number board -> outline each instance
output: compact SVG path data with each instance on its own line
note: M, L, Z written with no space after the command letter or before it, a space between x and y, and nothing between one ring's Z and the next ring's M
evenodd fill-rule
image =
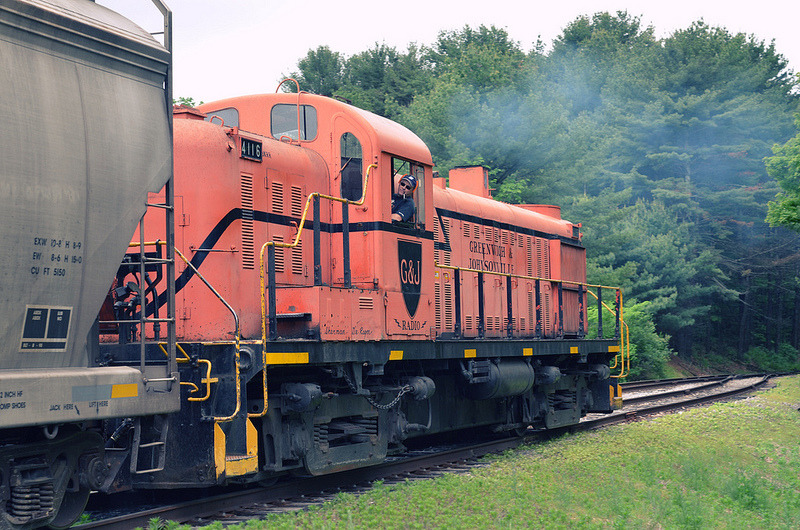
M262 143L257 141L250 140L245 138L241 138L241 158L261 162L262 160Z

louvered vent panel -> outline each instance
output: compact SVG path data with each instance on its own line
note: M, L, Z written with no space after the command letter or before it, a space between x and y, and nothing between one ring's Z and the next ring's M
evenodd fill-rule
M444 219L443 234L443 238L446 242L449 238L451 222L450 219ZM446 250L443 252L444 256L444 264L449 266L451 263L451 251Z
M303 262L302 241L299 241L297 246L291 249L291 261L292 273L302 275L304 271L303 268Z
M358 306L360 310L372 310L374 307L374 302L372 298L366 297L360 297L358 302Z
M276 273L283 273L285 269L285 247L276 246L275 251L275 267ZM277 243L284 243L284 237L276 235L272 239Z
M433 224L434 228L434 242L441 242L439 223L438 219L436 219ZM441 264L440 249L434 244L435 249L434 252L434 256L435 262Z
M463 222L462 228L463 230L463 234L465 238L469 238L470 236L470 223L466 222Z
M254 206L253 199L253 182L252 175L247 175L243 174L241 177L241 202L242 220L241 229L242 267L245 269L254 269L255 264L254 253L254 217L253 210Z
M439 281L436 281L434 285L435 291L434 295L435 301L435 324L437 329L442 330L442 316L441 311L442 307L441 294L441 287Z
M527 238L527 268L526 272L527 276L534 276L534 268L532 248L532 243L531 238L529 235Z
M543 333L550 334L551 330L552 320L553 322L552 312L551 295L549 291L542 293L541 297L542 305L542 327Z
M465 321L465 329L468 330L472 330L473 328L473 317L470 315L465 315L464 319Z
M282 183L273 181L272 184L272 212L276 214L284 214L284 188Z
M527 291L528 315L528 321L530 324L530 329L531 331L535 330L535 297L533 291Z
M473 236L475 239L479 239L480 237L480 227L478 224L474 224L476 225L473 225Z
M538 273L540 277L546 278L550 278L550 260L549 245L547 240L540 238L536 238L536 258L539 269Z
M507 245L508 245L509 241L509 232L505 230L501 230L501 240L502 244Z
M296 217L300 217L302 216L304 204L303 203L303 197L302 188L298 186L291 186L291 215Z
M454 330L454 321L453 314L454 310L453 303L453 285L450 283L445 283L444 289L445 291L444 309L445 329L448 330Z

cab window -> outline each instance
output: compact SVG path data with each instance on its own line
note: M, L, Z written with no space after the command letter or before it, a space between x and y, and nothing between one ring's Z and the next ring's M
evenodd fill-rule
M275 138L280 140L283 137L287 137L293 140L301 139L310 141L315 139L317 135L317 113L315 108L309 105L299 105L299 120L300 134L298 137L298 106L293 104L278 104L272 107L270 120L271 130L271 135Z
M409 174L414 176L417 181L417 186L412 195L416 209L412 225L423 230L425 226L425 205L424 166L408 160L403 159L396 157L392 157L392 173L391 192L393 194L397 193L399 180L404 175Z
M207 115L204 121L212 121L213 118L219 118L214 122L218 123L220 118L225 126L230 127L239 127L239 113L237 109L232 107L206 112Z
M363 190L362 172L363 170L363 157L361 144L355 135L349 132L345 132L340 138L341 172L341 197L350 200L357 201L361 198Z

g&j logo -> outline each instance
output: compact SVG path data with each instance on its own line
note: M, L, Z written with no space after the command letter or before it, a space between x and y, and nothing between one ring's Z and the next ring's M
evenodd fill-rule
M398 240L398 253L399 275L404 301L409 315L413 318L417 310L420 297L421 275L421 244L413 242Z

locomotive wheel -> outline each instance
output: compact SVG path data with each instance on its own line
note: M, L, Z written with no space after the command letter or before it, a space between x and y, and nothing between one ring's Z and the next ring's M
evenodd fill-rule
M79 519L85 508L89 499L90 491L89 487L82 487L75 491L68 491L65 493L57 514L54 518L48 525L49 528L56 530L62 530L70 527Z

